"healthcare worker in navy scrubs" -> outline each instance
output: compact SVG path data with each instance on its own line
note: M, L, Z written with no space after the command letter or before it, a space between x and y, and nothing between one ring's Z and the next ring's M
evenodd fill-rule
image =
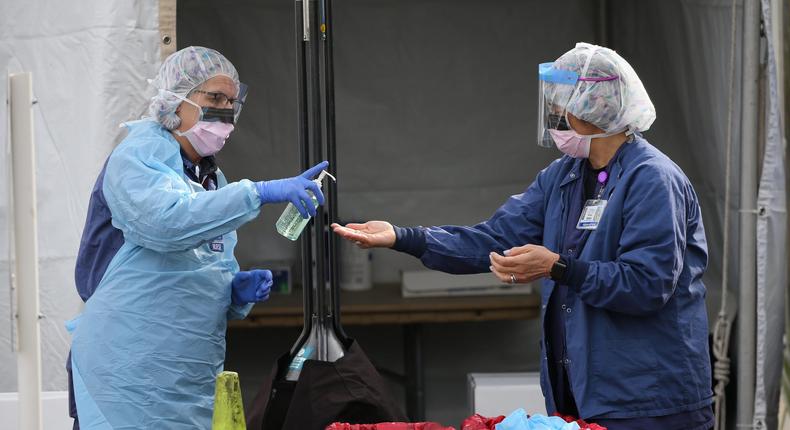
M542 342L541 383L549 414L571 415L614 429L706 430L713 427L711 376L703 275L707 265L707 246L698 199L683 170L642 136L656 118L654 107L633 68L613 50L581 42L554 62L539 65L540 90L538 144L557 147L564 155L542 170L523 193L512 196L487 220L472 226L398 227L384 221L332 226L337 234L364 247L388 247L418 257L427 268L458 274L491 272L505 283L522 283L542 279Z

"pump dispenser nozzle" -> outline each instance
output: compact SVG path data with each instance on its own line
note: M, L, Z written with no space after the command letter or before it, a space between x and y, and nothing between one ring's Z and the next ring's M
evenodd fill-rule
M327 176L328 176L335 182L337 182L336 178L326 170L323 170L318 176L317 178L313 180L319 187L322 187L323 179Z

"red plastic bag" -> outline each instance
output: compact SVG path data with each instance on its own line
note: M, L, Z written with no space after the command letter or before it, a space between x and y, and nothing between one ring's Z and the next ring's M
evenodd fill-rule
M570 416L564 416L560 414L554 414L562 418L567 422L576 422L579 426L581 430L607 430L607 428L593 423L587 423L583 420Z
M392 422L390 423L366 424L334 423L329 426L327 426L325 430L456 430L452 427L445 427L440 424L432 422L408 423L398 423Z
M462 426L462 430L495 430L496 425L504 420L505 416L500 416L492 418L485 417L478 414L473 415L464 420Z

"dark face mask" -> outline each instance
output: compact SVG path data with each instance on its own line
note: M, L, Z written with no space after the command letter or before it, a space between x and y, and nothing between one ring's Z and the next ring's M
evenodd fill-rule
M202 107L202 121L213 122L221 122L230 124L234 124L234 109L230 108L222 108Z

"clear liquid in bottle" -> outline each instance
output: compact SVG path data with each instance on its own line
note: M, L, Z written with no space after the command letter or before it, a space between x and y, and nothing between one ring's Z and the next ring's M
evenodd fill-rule
M293 241L297 240L312 217L304 218L293 204L289 203L281 215L276 223L276 228L279 234ZM320 190L322 186L323 177L328 176L334 180L336 179L326 171L322 171L318 178L312 181L317 184ZM307 191L315 208L319 206L318 200L311 191Z

